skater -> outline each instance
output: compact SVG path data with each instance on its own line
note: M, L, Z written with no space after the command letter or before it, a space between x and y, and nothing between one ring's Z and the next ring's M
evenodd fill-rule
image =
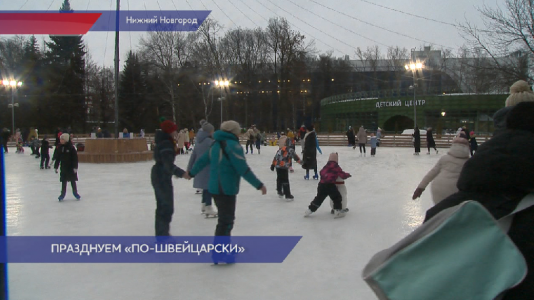
M201 129L196 136L196 145L189 160L187 171L190 172L193 166L200 158L203 154L209 150L214 141L212 137L214 132L214 126L207 121L203 120ZM193 187L201 190L202 195L201 206L201 213L208 217L215 217L217 214L212 205L212 196L209 191L210 166L207 166L194 177Z
M506 119L506 129L482 144L474 156L465 163L457 183L458 192L448 197L426 212L425 222L436 216L439 212L468 200L477 201L487 209L495 219L499 219L511 213L517 206L524 196L534 191L534 127L532 117L534 113L534 102L523 102L515 105L513 109L508 112ZM511 300L534 299L534 230L534 206L530 206L514 215L510 228L507 233L524 257L527 264L527 275L521 283L506 291L502 299Z
M70 135L67 133L65 133L60 136L60 144L57 150L56 156L56 160L54 165L55 173L58 173L58 168L61 167L60 172L60 181L62 184L61 194L58 198L59 202L63 200L66 194L67 182L71 182L71 186L74 197L78 200L82 197L78 194L76 181L78 181L77 171L78 169L78 158L76 150L74 146L70 140Z
M210 166L209 187L209 191L213 196L216 205L218 209L218 222L215 232L215 236L230 236L234 225L236 204L236 197L239 192L240 177L242 177L264 195L267 191L264 185L254 174L246 162L242 147L239 143L240 128L238 122L230 120L226 121L221 124L221 130L215 132L213 135L215 141L208 151L201 157L196 162L188 173L193 178L199 174L205 167Z
M342 205L342 212L346 213L347 212L349 211L347 204L348 200L347 195L347 189L345 185L344 178L338 176L335 183L338 190L341 195L342 199L341 203ZM330 200L331 214L335 214L334 205L334 203L332 199ZM339 165L339 158L336 152L337 161Z
M50 149L53 147L49 145L49 142L47 136L45 135L41 143L41 156L40 169L50 169L49 161L50 161L49 149Z
M378 127L376 135L377 139L377 147L379 147L381 142L382 133L382 129L379 127Z
M246 148L246 153L244 154L248 154L249 145L250 147L251 154L253 154L253 146L255 143L255 137L256 135L253 126L253 124L247 131L245 134L246 139L247 137Z
M314 174L313 179L318 180L319 178L317 172L317 161L316 156L318 151L322 154L321 148L319 148L317 136L315 131L313 125L308 125L307 129L306 127L307 132L303 139L302 146L303 146L302 153L303 158L302 167L306 170L306 174L304 177L305 180L309 180L309 170L312 169L314 170Z
M153 153L154 157L155 163L151 170L151 183L154 189L156 200L155 223L155 236L170 236L170 225L174 211L174 202L172 178L173 175L180 178L190 179L187 175L185 171L178 167L174 163L176 154L175 144L177 125L169 120L163 120L160 125L161 130L157 130L155 136L155 141L156 145Z
M254 130L256 138L255 143L256 148L258 152L258 154L260 154L260 150L262 141L263 141L261 133L254 125Z
M327 163L320 172L321 178L317 190L317 194L313 201L310 204L305 212L305 217L309 216L319 208L328 195L333 202L334 218L340 218L345 216L345 213L342 209L342 197L336 185L337 178L340 177L344 180L352 176L348 173L344 172L338 164L338 153L331 153Z
M366 156L366 150L365 146L367 142L367 136L366 129L365 131L363 124L359 129L359 130L357 134L357 138L360 152L360 156L362 156L362 147L363 149L363 156ZM355 146L352 148L355 149Z
M470 137L469 141L470 145L470 153L472 157L477 150L478 148L478 146L475 135L474 131L471 131L470 133Z
M415 150L414 155L419 155L420 151L420 131L418 127L417 126L414 128L414 132L412 135L412 139L414 147Z
M350 127L349 125L348 132L347 130L346 134L348 141L348 145L349 147L352 146L354 147L356 143L356 139L355 135L354 130L351 125Z
M436 154L438 154L438 150L437 150L435 142L433 136L432 132L432 128L430 127L428 128L427 129L426 135L427 139L427 148L428 150L427 155L430 155L430 149L433 148L436 152Z
M177 136L177 142L176 146L177 150L177 154L183 154L185 153L183 147L184 149L185 139L185 133L183 129L181 130L180 130Z
M534 102L534 93L531 88L527 82L523 80L519 80L514 83L510 88L510 94L505 101L505 107L499 110L495 113L493 117L494 123L494 132L493 136L495 136L506 130L506 117L509 112L513 109L516 104L523 102Z
M377 139L374 133L371 133L370 143L371 149L371 157L375 157L376 153L376 150L378 143Z
M190 148L190 141L189 132L188 128L185 128L184 131L184 144L186 153L188 153Z
M8 149L7 145L9 140L11 136L11 133L9 129L5 128L4 128L2 132L2 146L4 150L4 153L8 153Z
M272 163L270 168L273 172L276 167L277 177L277 189L278 195L281 199L284 195L286 200L291 201L295 198L290 191L289 174L289 168L292 164L292 159L294 159L297 163L301 164L302 163L300 159L293 149L288 146L283 142L279 144L279 149L275 155ZM289 143L289 140L283 135L280 140L284 137Z
M412 200L419 198L430 182L432 182L431 189L433 204L437 204L442 200L455 193L458 191L456 184L460 175L461 170L465 163L469 158L469 145L466 139L458 137L456 137L453 141L450 149L448 153L440 158L436 164L425 176L418 186L413 195Z

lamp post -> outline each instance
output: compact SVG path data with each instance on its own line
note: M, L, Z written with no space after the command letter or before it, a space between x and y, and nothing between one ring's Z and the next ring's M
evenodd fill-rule
M223 99L222 94L222 89L229 86L229 81L227 80L223 80L219 81L215 81L215 85L219 87L220 87L221 91L221 97L219 99L221 103L221 125L223 121L223 107L222 103Z
M422 63L413 63L413 62L404 66L406 70L411 70L413 75L413 84L414 98L413 102L414 110L414 132L417 125L416 108L416 71L419 70L423 69L423 67Z
M6 88L10 87L11 89L12 95L11 100L11 104L8 104L8 108L12 108L12 134L16 133L15 132L15 125L14 112L14 108L19 106L19 104L18 103L14 103L15 93L17 87L21 87L23 83L19 81L11 80L3 80L2 83Z

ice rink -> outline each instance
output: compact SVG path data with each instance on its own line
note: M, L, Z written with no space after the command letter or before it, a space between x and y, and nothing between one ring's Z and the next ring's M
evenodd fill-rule
M360 157L358 149L354 150L350 147L322 147L323 155L318 154L319 170L325 165L331 152L339 152L339 165L353 176L346 181L349 211L345 218L334 219L327 199L319 210L307 219L303 217L306 207L315 196L318 180L303 180L304 171L298 164L290 177L291 189L296 201L287 202L276 195L276 173L269 168L277 147L263 147L260 154L246 155L247 160L253 171L267 187L268 193L264 196L242 179L238 200L235 225L233 235L295 235L304 236L282 264L238 264L230 266L214 266L203 264L8 264L10 299L21 300L52 299L56 300L189 299L270 299L304 299L308 300L341 299L365 300L377 299L361 277L361 271L373 254L392 245L422 223L425 211L432 205L429 187L417 201L411 200L412 193L426 173L448 149L441 149L439 154L426 155L425 148L419 157L413 155L413 148L377 148L377 157L371 157L367 146L367 157ZM150 236L154 234L155 197L150 181L150 172L153 162L118 164L80 164L78 190L82 198L79 202L74 199L69 184L64 202L57 201L61 188L58 175L52 170L39 170L39 160L32 157L28 147L24 155L15 153L15 149L11 148L6 156L7 216L8 235L25 236L51 236L56 235L79 236ZM212 236L215 229L216 219L205 219L200 213L201 198L192 187L192 181L174 178L175 208L171 230L172 235L199 236ZM174 163L183 169L187 166L189 155L179 155Z

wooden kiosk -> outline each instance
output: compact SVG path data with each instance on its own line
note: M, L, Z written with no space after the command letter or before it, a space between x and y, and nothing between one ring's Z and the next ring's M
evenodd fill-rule
M149 161L153 159L153 152L148 150L147 141L145 138L123 138L119 139L115 138L97 138L93 139L85 139L85 151L77 153L79 162L92 163L123 163L143 161Z

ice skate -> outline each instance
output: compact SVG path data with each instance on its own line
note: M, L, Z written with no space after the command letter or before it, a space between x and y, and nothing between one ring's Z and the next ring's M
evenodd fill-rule
M51 167L50 166L46 166L45 169L50 169Z
M214 218L218 216L217 212L213 210L213 208L210 204L209 206L205 206L205 208L204 213L206 218Z
M77 193L73 193L74 197L78 200L82 199L81 198L81 196Z
M305 175L304 178L305 180L309 180L309 175Z
M40 166L40 169L44 169L44 167L42 166Z
M202 191L197 189L195 193L197 195L201 195L202 193Z
M284 194L282 192L278 192L278 196L279 198L283 198Z
M214 265L225 264L230 265L235 263L235 253L221 253L213 252L212 255L212 260Z
M293 201L294 200L294 196L292 195L288 195L284 198L288 201Z
M205 203L201 203L201 214L205 214L206 208L206 207Z
M334 214L334 209L331 209L331 214Z
M290 166L289 171L290 173L294 173L294 169L291 167Z
M306 217L310 216L313 212L308 208L305 212L304 217Z
M440 153L438 152L440 151L436 150L436 154Z
M316 173L313 177L314 180L318 180L319 178L317 174Z
M347 208L343 209L342 208L342 212L346 213L347 212L350 210Z
M344 217L345 216L345 212L342 211L344 210L334 210L334 217L335 219Z
M64 197L65 196L61 195L58 197L58 199L60 202L63 201Z

